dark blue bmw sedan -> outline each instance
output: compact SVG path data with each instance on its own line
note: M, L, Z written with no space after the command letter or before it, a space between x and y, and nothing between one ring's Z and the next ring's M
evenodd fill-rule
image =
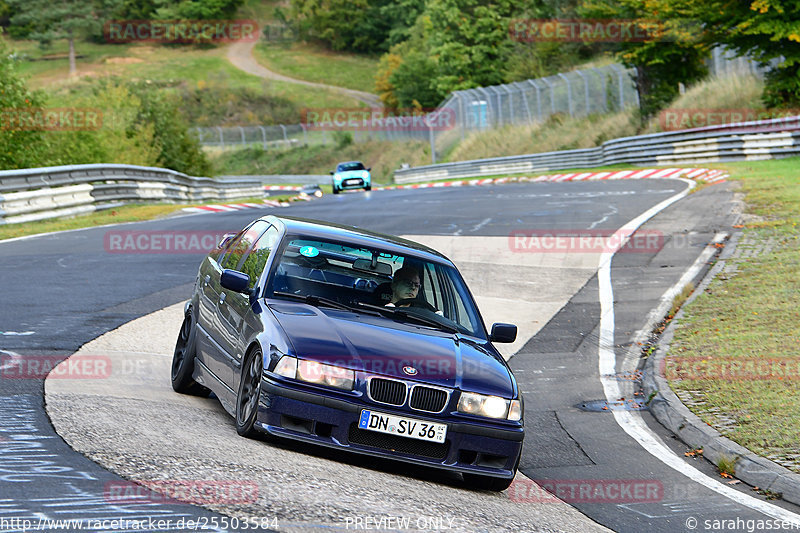
M228 235L202 263L176 346L171 375L173 388L180 393L207 394L212 390L235 420L239 435L254 436L255 432L459 472L470 487L501 491L509 486L518 467L523 439L523 401L514 376L491 342L514 342L517 326L495 323L488 335L472 296L452 262L434 250L409 241L356 228L287 217L268 216L255 221L235 235Z

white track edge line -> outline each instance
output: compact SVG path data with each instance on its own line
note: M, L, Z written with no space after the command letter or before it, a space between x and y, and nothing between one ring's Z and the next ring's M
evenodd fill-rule
M645 424L641 416L628 411L612 410L615 419L621 428L648 452L666 465L690 479L723 496L773 518L800 525L800 516L774 505L738 491L707 476L682 460L667 447ZM601 312L599 343L599 372L606 398L610 402L616 401L620 396L618 383L613 378L616 366L616 356L614 350L614 331L615 327L613 299L613 288L611 282L611 261L616 252L612 251L601 254L598 271L599 293ZM695 185L692 181L680 178L688 184L686 189L651 208L626 224L616 232L620 246L626 242L632 232L648 220L670 205L686 196Z

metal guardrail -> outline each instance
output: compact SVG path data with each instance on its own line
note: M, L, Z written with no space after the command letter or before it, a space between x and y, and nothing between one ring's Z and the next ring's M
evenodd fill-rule
M763 120L628 137L610 140L595 148L561 151L430 165L395 170L394 181L400 184L444 179L498 175L576 168L586 168L625 163L639 165L666 165L692 163L708 163L726 161L770 159L800 155L800 116Z
M218 201L263 195L262 183L248 180L220 182L207 177L194 177L166 169L128 165L93 164L4 171L0 171L0 224L20 223L79 214L120 205L125 202L195 202Z

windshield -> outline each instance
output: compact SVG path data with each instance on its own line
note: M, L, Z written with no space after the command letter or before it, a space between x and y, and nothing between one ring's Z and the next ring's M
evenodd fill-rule
M447 331L454 331L485 339L485 333L476 308L458 272L451 266L371 248L360 248L344 243L289 236L267 287L267 297L304 300L315 305L340 304L355 310L372 311L380 310L380 314L400 321Z
M364 165L360 162L350 162L348 163L342 163L337 166L337 172L342 172L360 170L365 170Z

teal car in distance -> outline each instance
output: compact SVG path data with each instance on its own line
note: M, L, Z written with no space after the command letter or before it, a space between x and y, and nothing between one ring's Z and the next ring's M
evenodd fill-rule
M366 191L371 191L371 177L370 172L371 168L365 168L362 162L356 161L344 162L338 164L335 171L331 172L333 176L332 185L333 193L338 195L342 190L357 189L363 189Z

